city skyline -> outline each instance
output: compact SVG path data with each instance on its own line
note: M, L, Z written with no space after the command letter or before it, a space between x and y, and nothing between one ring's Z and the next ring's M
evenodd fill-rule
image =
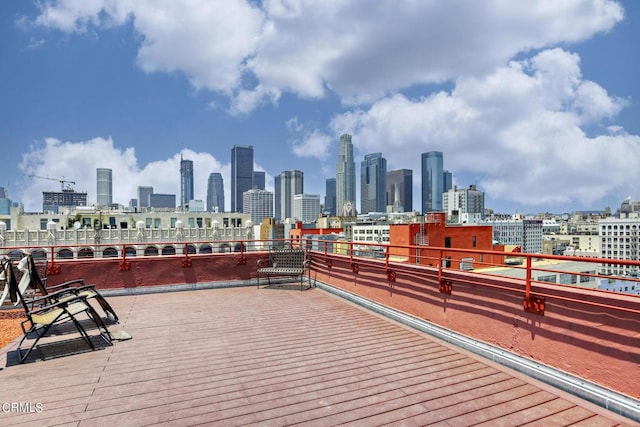
M113 1L82 2L9 0L0 3L0 94L0 142L7 162L0 172L0 185L28 211L40 211L43 191L56 191L56 182L29 178L29 174L78 182L74 188L96 201L95 169L104 167L113 171L113 201L126 205L138 186L153 186L157 194L180 194L180 154L194 162L194 199L205 200L209 173L222 174L228 212L231 202L230 146L252 144L256 153L253 171L265 171L266 188L272 190L275 175L284 170L298 169L306 174L305 193L325 195L326 180L335 176L340 134L352 135L355 162L369 153L382 152L389 170L412 169L414 210L420 210L420 153L442 150L455 185L463 189L473 184L486 193L486 207L501 212L564 212L617 206L624 198L640 199L635 183L640 177L636 162L640 156L640 88L634 50L639 41L640 5L634 1L591 0L519 5L474 2L461 9L452 3L399 2L372 9L365 1L334 2L330 4L230 1L222 9L210 1L183 4ZM171 26L156 20L158 16L171 16Z

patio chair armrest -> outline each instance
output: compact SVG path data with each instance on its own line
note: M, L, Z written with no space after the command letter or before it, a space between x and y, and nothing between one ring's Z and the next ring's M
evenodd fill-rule
M86 296L76 295L76 296L60 301L51 303L51 302L45 305L39 306L30 310L28 310L27 314L30 315L36 314L40 312L47 311L51 309L59 308L64 309L70 304L77 302L82 302L87 303ZM39 299L44 299L42 298L36 298Z
M82 286L86 283L84 283L84 279L75 279L55 285L48 286L47 289L50 289L55 291L59 289L65 289L74 284L78 284L78 285Z
M262 268L269 267L270 265L270 260L268 259L259 259L257 262L257 266L258 268Z

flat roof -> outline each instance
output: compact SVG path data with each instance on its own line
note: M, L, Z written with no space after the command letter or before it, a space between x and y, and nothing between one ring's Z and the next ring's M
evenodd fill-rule
M423 425L431 423L505 425L536 423L540 425L606 425L631 424L630 420L372 312L318 288L300 291L298 283L267 288L237 287L108 297L122 320L109 329L127 331L134 339L72 355L56 356L85 348L87 344L68 339L78 336L66 333L42 340L43 346L24 364L17 364L15 352L16 341L0 350L4 363L0 365L0 402L27 402L33 411L0 411L0 423L99 425L145 424L206 425L289 425L300 423L319 425L351 424L368 425L392 424Z

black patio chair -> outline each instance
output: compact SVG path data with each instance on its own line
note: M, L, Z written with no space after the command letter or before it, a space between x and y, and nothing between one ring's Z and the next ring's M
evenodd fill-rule
M76 279L52 286L46 286L46 280L41 277L34 259L32 255L28 254L21 260L20 264L26 263L26 268L23 269L23 274L28 274L30 279L30 286L39 292L41 296L46 297L47 303L53 303L77 296L82 296L89 300L94 299L100 306L106 315L111 317L114 322L118 322L119 319L115 311L102 294L97 291L94 285L85 284L83 279Z
M2 269L9 287L9 295L12 302L20 302L24 308L26 319L21 324L22 330L24 334L17 347L19 363L23 363L35 348L41 338L48 334L53 326L72 323L82 338L93 351L97 348L77 317L83 313L95 324L102 338L109 345L113 344L110 333L100 317L94 309L87 301L86 296L69 296L62 300L56 301L49 296L42 296L31 299L25 298L19 287L11 260L5 257L2 261ZM28 337L34 341L23 354L22 345Z

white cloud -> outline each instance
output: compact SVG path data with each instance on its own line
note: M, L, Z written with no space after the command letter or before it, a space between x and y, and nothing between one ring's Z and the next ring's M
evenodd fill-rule
M24 154L18 169L26 175L19 184L22 188L18 189L23 196L21 200L27 211L42 211L42 191L60 191L61 185L54 180L59 179L75 182L75 191L87 192L88 204L96 203L96 168L110 168L113 172L113 202L128 205L130 199L137 197L137 186L152 186L155 193L175 194L178 203L180 196L180 152L170 158L152 162L140 167L133 148L120 149L114 146L113 140L98 137L87 141L75 142L64 142L54 138L47 138L42 143L34 144L28 153ZM230 194L230 165L221 163L208 153L202 153L186 149L181 151L183 158L194 161L194 187L195 197L206 202L206 185L210 172L220 172L223 176L226 194ZM52 179L29 178L28 175L35 175ZM230 204L230 200L225 200L225 204Z
M640 154L640 137L623 132L618 126L602 130L607 134L589 138L581 127L586 123L596 123L615 114L625 105L625 101L608 96L605 90L595 83L581 79L578 55L558 49L542 52L530 59L511 63L482 78L460 78L451 93L440 92L426 98L412 100L398 94L377 102L368 109L349 112L335 117L330 125L334 135L351 128L355 147L360 155L380 151L387 158L389 170L402 167L420 171L420 160L416 153L438 150L444 152L445 168L454 172L454 179L461 176L479 177L478 186L494 198L531 205L549 205L572 202L576 205L588 206L615 191L628 193L640 177L640 172L634 162ZM465 187L473 182L458 182Z
M176 2L172 0L59 0L44 2L34 23L39 26L73 32L122 24L130 19L141 40L137 64L147 72L179 72L184 74L195 88L211 90L230 97L232 113L247 112L261 104L260 99L267 97L275 101L286 91L304 98L324 97L328 89L338 94L345 103L371 102L399 90L419 84L447 81L463 76L488 74L518 54L564 42L578 42L610 29L623 18L623 10L617 2L610 0L595 0L516 2L505 0L477 2L449 2L401 1L372 3L368 0L346 0L326 2L311 0L272 0L261 3L239 0L193 0Z
M293 149L294 154L300 157L306 157L315 158L323 161L328 159L329 152L329 148L332 142L333 138L332 138L315 130L305 136L301 142L294 144Z

